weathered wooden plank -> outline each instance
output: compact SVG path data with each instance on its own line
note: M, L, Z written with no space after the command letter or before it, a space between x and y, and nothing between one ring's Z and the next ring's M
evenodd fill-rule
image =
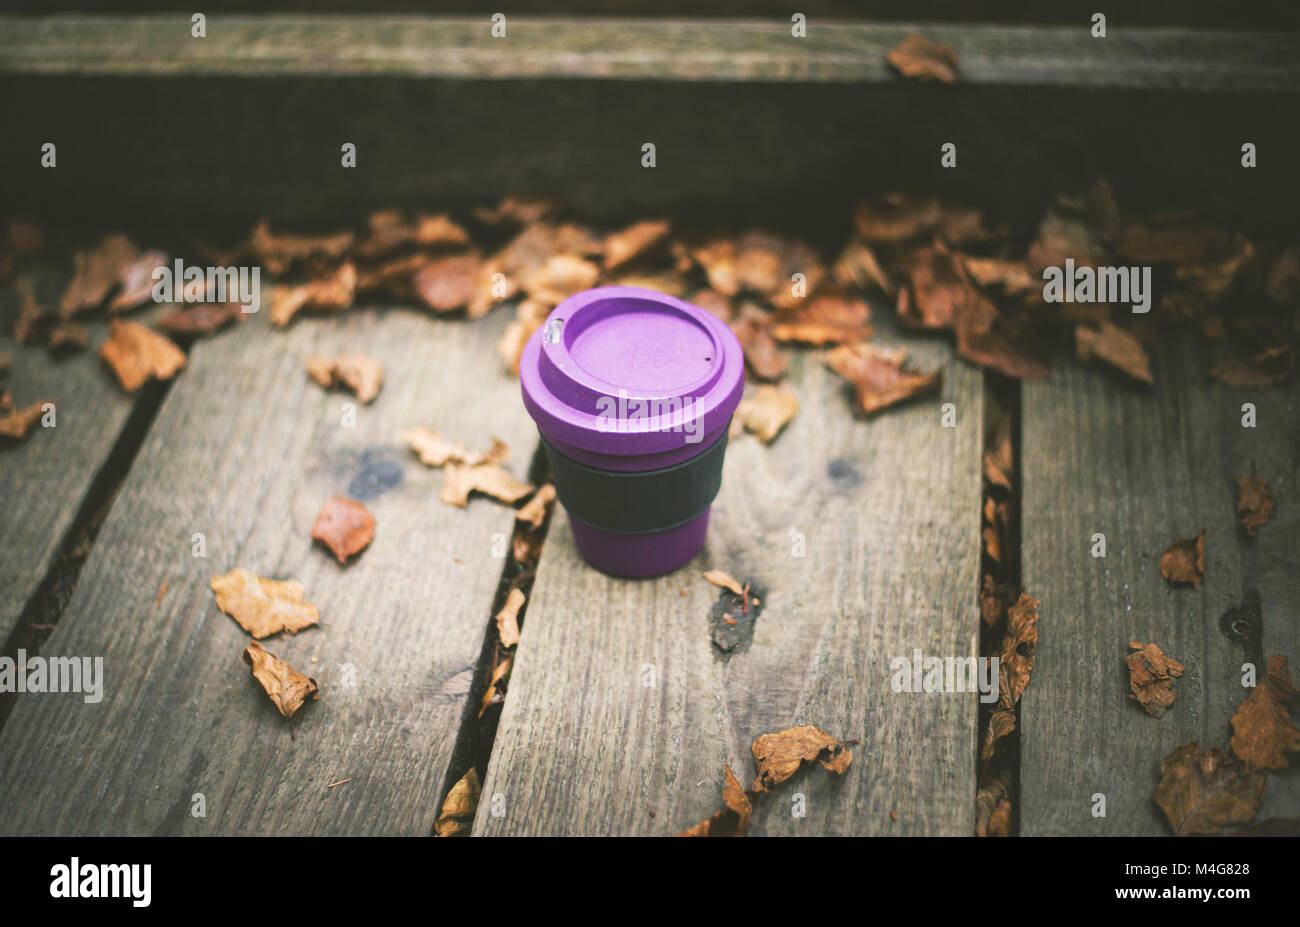
M429 834L436 815L466 696L443 693L444 683L476 665L502 563L493 553L495 535L510 536L513 511L480 498L461 511L437 500L442 476L417 464L397 439L403 428L425 423L477 447L500 435L515 451L510 466L521 476L536 442L513 381L502 373L493 346L507 320L502 312L480 323L435 320L405 311L353 312L338 320L302 320L286 334L271 332L260 318L198 347L169 394L84 568L75 596L42 654L103 656L107 682L99 705L71 695L24 695L0 735L0 832L51 834ZM249 639L215 604L208 577L236 567L273 577L300 579L321 613L321 626L265 646L321 682L321 698L295 718L293 736L239 659ZM350 394L328 394L305 375L307 355L367 352L387 365L384 391L347 426L342 416ZM372 546L345 568L309 538L321 502L337 492L365 500L379 524ZM206 819L191 816L194 794L206 797ZM206 535L206 558L193 557L194 534Z
M1264 32L1204 32L1180 28L1115 28L1103 42L1091 38L1088 21L1059 26L888 24L843 21L814 24L803 38L793 38L788 20L650 20L507 17L506 36L494 37L488 17L345 16L322 18L294 16L210 16L206 38L191 38L189 16L64 16L0 19L0 72L55 75L412 76L464 79L609 78L649 80L871 82L894 81L883 56L914 30L954 47L961 56L963 79L974 83L1219 90L1296 90L1300 75L1289 36Z
M55 428L39 428L22 443L0 441L0 564L0 644L9 639L25 606L50 571L96 477L107 462L134 405L135 398L122 393L92 350L61 360L52 360L42 348L18 344L6 331L0 338L0 351L13 357L8 377L0 377L0 388L12 389L15 403L23 407L44 398L56 402ZM92 346L103 341L105 326L92 326ZM5 297L15 298L11 287Z
M1277 652L1300 659L1300 627L1294 610L1300 601L1300 518L1297 462L1300 458L1300 387L1261 392L1233 390L1208 381L1208 360L1201 348L1182 341L1158 352L1155 389L1146 391L1121 384L1094 369L1059 368L1045 384L1026 384L1023 393L1023 574L1026 591L1041 599L1040 637L1033 677L1022 702L1021 827L1024 834L1164 834L1169 829L1152 799L1162 758L1192 738L1226 750L1231 734L1230 719L1247 692L1241 686L1241 665ZM1127 646L1130 639L1155 643L1186 667L1172 708L1160 719L1150 718L1128 697ZM1207 571L1201 588L1171 588L1160 574L1159 558L1169 543L1207 531ZM1246 538L1235 515L1236 477L1253 473L1272 484L1279 511L1254 539ZM1218 626L1224 611L1242 604L1253 591L1259 593L1263 612L1263 640L1246 647L1228 640ZM1295 773L1272 778L1260 817L1296 815L1300 807ZM1257 404L1258 428L1242 428L1242 402ZM1106 535L1106 558L1091 557L1092 534ZM1093 795L1106 795L1106 817L1092 817Z
M890 688L889 658L913 654L973 655L976 647L981 376L934 343L914 346L919 366L945 362L943 397L891 411L869 422L853 420L845 385L811 352L795 357L789 382L803 409L771 447L738 438L729 449L706 550L687 567L663 578L634 582L603 576L578 559L565 518L555 519L537 577L476 821L477 834L674 834L718 810L724 761L748 784L754 773L749 747L756 736L805 722L861 743L843 781L814 768L757 809L750 831L756 834L964 834L973 832L976 697L898 694ZM714 567L754 584L764 604L749 648L722 662L711 641L709 611L719 595L699 574ZM940 427L940 402L957 404L957 428ZM807 817L791 816L791 793L807 798Z

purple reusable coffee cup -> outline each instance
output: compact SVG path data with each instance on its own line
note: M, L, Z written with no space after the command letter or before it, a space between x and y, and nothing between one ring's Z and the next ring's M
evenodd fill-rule
M520 373L524 405L538 426L559 497L569 515L576 547L587 562L606 573L627 577L655 576L675 570L691 560L704 544L711 504L720 487L729 423L743 390L743 354L739 342L726 324L712 314L679 299L647 289L615 286L585 290L561 302L527 343L521 356Z

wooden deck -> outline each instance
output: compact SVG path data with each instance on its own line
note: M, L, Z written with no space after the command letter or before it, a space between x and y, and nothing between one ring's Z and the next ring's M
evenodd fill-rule
M478 497L463 511L438 501L441 476L412 458L398 435L423 424L477 447L496 435L511 445L510 471L526 477L538 436L494 350L512 310L465 322L365 301L339 318L305 318L281 332L261 315L192 348L181 376L126 397L92 351L57 362L0 334L24 396L58 400L58 427L0 452L0 640L5 652L104 657L106 697L0 695L0 834L431 834L445 795L474 762L486 773L473 834L676 834L717 810L724 762L748 782L755 736L803 723L858 742L847 773L797 775L807 815L792 815L787 793L755 810L750 834L963 835L975 832L979 709L975 696L895 694L888 661L913 653L971 657L979 651L981 471L996 386L1018 423L1020 525L1015 544L1024 590L1040 600L1040 642L1016 737L1017 828L1021 834L1167 834L1152 797L1162 756L1191 739L1225 747L1243 665L1280 652L1300 667L1300 383L1256 393L1212 384L1197 344L1163 344L1154 358L1157 386L1140 390L1064 359L1045 382L1007 386L953 356L949 341L893 331L889 306L873 304L877 343L905 345L920 367L943 369L943 391L864 422L816 349L793 350L787 381L802 409L770 447L744 436L730 446L706 549L681 572L643 582L607 578L579 560L561 508L552 516L496 734L483 744L477 715L515 519L512 509ZM1132 200L1164 205L1189 188L1208 211L1277 227L1300 211L1289 151L1300 149L1300 78L1290 36L1149 29L1083 44L1068 28L926 27L962 52L964 81L947 96L890 79L879 58L908 28L849 23L794 46L786 23L644 23L632 39L625 24L512 20L512 50L477 47L478 20L227 18L209 41L169 52L161 19L0 19L0 122L0 162L20 208L67 201L66 220L123 215L146 225L271 215L322 221L374 206L463 203L511 192L558 192L587 215L624 221L687 206L737 218L794 215L839 242L847 203L880 185L1022 201L1025 209L1102 171ZM302 581L323 625L267 646L321 683L322 697L286 726L239 662L248 637L215 606L208 578L235 568ZM304 375L305 358L348 349L386 364L384 391L345 427L342 394L323 391ZM345 569L309 540L321 501L338 493L364 500L379 522L373 545ZM1152 640L1187 666L1170 713L1153 720L1127 699L1126 644ZM711 567L751 583L763 602L750 639L727 654L713 646ZM1172 590L1158 572L1164 547L1206 528L1209 568L1200 588ZM1236 477L1254 472L1275 487L1278 513L1248 539L1234 517ZM1300 817L1300 769L1272 775L1259 819ZM1259 634L1242 644L1224 637L1220 616L1259 595ZM935 167L934 121L961 138L963 171L945 176ZM360 138L364 180L338 182L339 124ZM105 146L129 117L175 143ZM229 113L234 146L193 130L196 112ZM65 171L41 174L29 154L57 130ZM1238 137L1261 141L1261 168L1245 178L1235 163ZM647 137L659 143L663 167L649 180L635 156ZM1258 428L1241 428L1242 402L1257 405ZM52 296L67 281L52 269L39 285ZM1107 557L1090 556L1094 533L1106 534Z

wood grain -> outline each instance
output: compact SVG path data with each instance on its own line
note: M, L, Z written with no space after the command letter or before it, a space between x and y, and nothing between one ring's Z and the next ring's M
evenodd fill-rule
M480 448L495 434L512 445L511 470L522 477L536 440L513 381L502 373L493 346L507 320L501 312L480 323L437 321L411 312L352 312L337 320L302 320L284 335L255 318L233 333L200 344L167 398L90 556L70 606L42 653L103 657L107 682L102 703L86 704L77 695L24 695L0 735L0 832L50 834L430 834L467 696L443 693L444 683L476 664L487 620L513 521L512 510L478 497L463 511L438 501L441 474L418 465L397 438L402 429L423 423ZM250 638L215 605L208 578L237 566L267 577L299 579L321 613L321 626L263 645L321 683L321 697L293 720L294 736L239 659ZM348 394L326 393L304 373L307 355L367 352L387 365L384 389L375 403L357 409L355 428L342 425ZM379 523L373 544L346 568L309 538L321 502L337 492L363 500ZM206 559L192 556L195 532L206 535ZM197 793L206 797L206 818L191 815Z
M1022 834L1165 834L1169 827L1152 799L1163 756L1195 737L1206 747L1229 748L1230 718L1248 691L1241 686L1242 664L1275 653L1288 654L1293 671L1300 656L1300 572L1299 387L1257 392L1233 390L1208 381L1209 359L1200 347L1180 339L1155 356L1156 387L1150 391L1127 386L1098 371L1063 366L1044 384L1026 384L1023 395L1023 574L1026 591L1041 599L1040 637L1033 677L1022 702ZM1186 666L1172 708L1161 719L1150 718L1129 698L1125 660L1129 639L1155 643ZM1207 531L1207 577L1200 588L1173 588L1160 576L1160 555L1175 540L1194 536ZM1279 511L1253 539L1246 537L1235 514L1237 476L1255 473L1274 487ZM1242 603L1252 590L1260 593L1263 615L1263 642L1245 646L1228 640L1218 627L1223 612ZM1300 779L1292 772L1271 778L1260 817L1295 816L1300 809ZM1258 428L1242 428L1242 402L1257 404ZM1106 535L1105 559L1089 555L1094 531ZM1093 795L1106 795L1106 817L1092 817Z
M23 442L0 441L0 569L0 643L8 639L29 600L50 571L99 471L106 464L134 405L135 398L122 392L93 349L106 338L106 326L92 325L91 349L61 360L52 360L42 347L20 344L7 334L0 336L0 351L13 357L9 374L0 378L0 390L11 389L16 405L22 409L39 400L50 399L56 403L55 428L38 428ZM41 289L38 297L54 296L58 289ZM5 299L15 300L14 290L6 288Z
M758 735L798 724L814 724L836 736L860 740L852 766L841 780L812 768L758 807L750 829L753 834L965 834L973 831L975 696L896 694L890 688L889 659L920 648L928 654L969 655L975 652L982 377L936 344L918 343L914 358L922 368L944 363L944 393L864 422L853 418L846 386L810 352L794 358L787 386L797 394L803 409L770 448L744 437L728 448L722 491L714 504L708 546L690 565L665 577L637 582L606 577L579 560L565 518L556 518L541 562L476 822L476 834L676 834L719 809L724 762L747 784L755 775L749 745ZM709 613L720 592L699 575L712 567L752 583L764 604L749 647L723 661L711 643ZM940 402L957 404L957 428L940 427ZM806 796L807 817L791 816L795 791ZM806 556L794 556L801 537Z

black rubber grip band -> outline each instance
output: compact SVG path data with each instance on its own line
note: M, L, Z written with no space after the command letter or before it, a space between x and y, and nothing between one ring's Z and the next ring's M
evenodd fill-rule
M684 462L665 468L643 471L612 471L588 466L562 454L542 438L559 498L568 512L583 522L607 531L631 534L666 530L694 518L710 505L720 489L727 434L725 428L721 437L699 454Z

